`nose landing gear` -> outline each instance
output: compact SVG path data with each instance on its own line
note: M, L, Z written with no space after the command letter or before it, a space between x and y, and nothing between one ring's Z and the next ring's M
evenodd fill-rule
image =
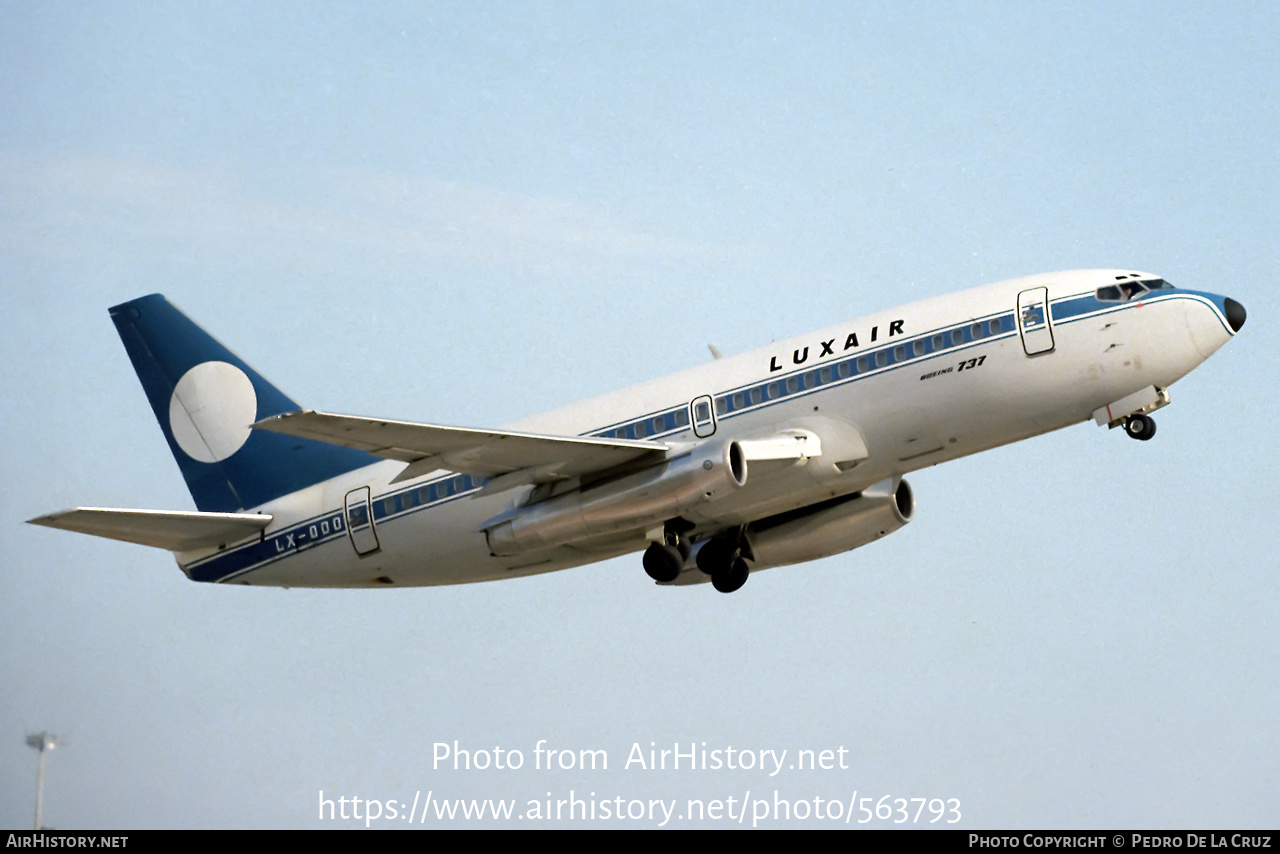
M1150 440L1156 433L1156 423L1149 415L1137 414L1129 417L1124 424L1126 434L1130 437L1142 441Z

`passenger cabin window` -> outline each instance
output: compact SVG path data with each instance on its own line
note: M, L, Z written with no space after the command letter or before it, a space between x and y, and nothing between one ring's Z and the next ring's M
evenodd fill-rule
M914 356L922 356L925 352L925 344L923 340L917 340L912 344Z

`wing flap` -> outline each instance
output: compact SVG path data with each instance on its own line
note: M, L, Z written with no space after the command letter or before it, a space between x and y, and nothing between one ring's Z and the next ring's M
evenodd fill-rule
M50 514L29 520L31 524L72 531L179 552L228 544L259 533L272 522L272 515L183 511L169 511L82 507Z
M669 446L655 441L572 437L452 427L330 414L312 411L301 411L268 418L253 424L253 428L311 439L363 450L383 458L410 464L396 479L402 480L440 469L494 478L512 474L503 483L542 483L610 468L647 455L667 452Z

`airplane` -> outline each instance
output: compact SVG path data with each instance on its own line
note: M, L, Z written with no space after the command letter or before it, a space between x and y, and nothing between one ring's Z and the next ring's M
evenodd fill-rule
M1169 388L1239 332L1247 318L1244 306L1229 297L1175 287L1159 276L1124 270L1077 270L1014 279L925 300L830 327L493 429L463 428L306 411L157 293L112 307L109 311L198 511L78 508L31 519L32 523L171 550L189 580L226 584L332 588L429 586L506 579L565 569L638 551L647 576L665 587L709 582L722 593L740 589L752 572L810 561L858 548L898 530L913 518L916 499L904 476L916 470L1090 420L1144 442L1156 433L1151 413L1169 403Z

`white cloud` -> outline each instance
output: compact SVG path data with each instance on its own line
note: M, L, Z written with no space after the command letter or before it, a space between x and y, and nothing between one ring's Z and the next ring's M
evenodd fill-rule
M475 265L585 272L693 258L709 259L741 254L741 250L652 233L629 225L600 206L479 187L424 176L333 171L306 175L304 187L283 189L251 185L243 175L224 168L182 166L121 157L36 154L0 151L0 242L10 247L64 255L69 252L99 254L118 259L136 252L151 258L167 250L196 255L234 253L304 268L367 265L371 254L382 268L446 259Z

